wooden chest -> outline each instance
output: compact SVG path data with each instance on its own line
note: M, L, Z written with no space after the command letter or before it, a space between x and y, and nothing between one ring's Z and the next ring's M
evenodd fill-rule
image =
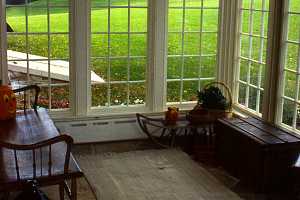
M300 151L300 136L296 135L296 134L284 131L264 122L259 119L250 117L251 118L243 118L221 119L216 122L215 130L216 132L216 156L221 165L232 175L240 179L242 184L253 189L258 192L267 192L285 188L291 186L288 184L291 165L295 162Z

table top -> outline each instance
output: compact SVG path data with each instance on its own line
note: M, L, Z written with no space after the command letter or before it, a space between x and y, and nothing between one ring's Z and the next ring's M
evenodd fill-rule
M16 118L14 119L4 121L0 121L0 140L8 143L19 144L33 144L59 135L59 133L53 122L45 109L40 109L36 112L31 110L17 112ZM12 185L20 182L17 178L14 156L13 151L8 149L0 148L0 189L6 185ZM63 166L65 158L65 149L66 145L62 143L56 144L52 147L52 169L51 176L64 176ZM18 151L18 157L20 172L20 177L25 180L27 178L33 177L32 162L32 153L27 151ZM69 168L68 176L81 176L82 172L71 154ZM45 178L49 177L48 167L48 163L43 163L38 160L39 156L37 154L37 165L41 166L41 172L37 174L37 178Z

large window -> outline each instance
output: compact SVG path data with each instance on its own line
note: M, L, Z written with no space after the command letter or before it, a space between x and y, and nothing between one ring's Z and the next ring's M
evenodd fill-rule
M284 124L292 128L300 130L300 108L299 110L300 102L300 62L300 1L298 0L286 0L285 11L284 26L282 46L283 46L282 51L282 67L281 71L282 77L282 89L280 97L279 112L279 122Z
M91 52L90 67L93 71L91 75L92 93L92 107L131 106L129 105L145 104L146 98L146 82L147 56L147 31L148 4L147 0L109 0L107 1L99 0L92 1L91 18Z
M264 82L266 62L267 40L268 26L269 4L269 0L242 0L242 7L240 11L240 23L240 53L238 58L239 62L239 78L237 83L238 91L238 103L244 108L249 109L259 114L262 112L262 107L264 88Z
M167 103L183 103L197 100L196 95L196 91L200 89L209 82L214 80L216 76L217 64L218 41L219 13L219 0L213 0L209 1L205 0L169 0L168 17L168 50L167 83Z
M6 15L8 32L7 37L7 42L8 48L7 53L9 82L15 88L20 87L25 84L38 84L41 88L41 95L39 101L39 105L50 109L60 109L69 108L69 88L70 84L69 71L69 0L41 0L35 1L27 0L21 1L15 6L13 1L7 0Z

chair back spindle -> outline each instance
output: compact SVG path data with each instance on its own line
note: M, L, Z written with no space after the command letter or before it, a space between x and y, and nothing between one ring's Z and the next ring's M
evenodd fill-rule
M18 157L18 153L24 152L28 153L31 152L32 158L32 179L35 180L38 175L38 171L40 171L40 176L44 176L47 174L43 174L43 168L48 168L48 175L46 176L51 176L53 173L53 155L52 157L53 150L52 145L64 145L65 156L65 160L63 162L63 170L61 169L64 173L68 173L69 169L69 164L71 151L71 147L73 143L72 137L65 135L59 135L59 136L46 140L34 144L26 145L22 145L7 143L0 140L0 147L8 149L13 151L14 155L14 160L17 177L18 181L22 179L22 174L20 174L20 168L22 168L22 163L19 162ZM48 154L48 159L45 160L44 156ZM40 164L40 169L38 169L38 164ZM49 166L44 166L45 163ZM61 162L60 160L55 162ZM38 157L38 153L40 154Z
M14 149L14 154L15 162L15 166L17 174L17 179L20 180L20 174L18 162L17 151L18 150Z
M20 94L22 92L24 93L23 104L23 108L25 112L27 105L27 100L26 102L27 97L27 93L25 92L34 90L35 92L33 105L32 106L35 111L37 111L38 99L40 91L40 87L36 85L30 85L16 89L13 90L14 93L16 93Z

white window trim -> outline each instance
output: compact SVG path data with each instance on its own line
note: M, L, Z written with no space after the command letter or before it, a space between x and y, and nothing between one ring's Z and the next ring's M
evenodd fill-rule
M1 79L3 84L7 84L8 80L8 75L7 77L8 72L7 61L7 50L6 52L7 46L7 41L6 30L7 32L6 23L6 11L5 4L6 0L1 0L0 9L0 49L0 72L1 74L0 79Z
M54 110L50 112L51 116L55 118L84 118L111 115L115 116L140 112L161 112L165 110L168 105L166 99L167 50L168 46L167 42L168 28L168 0L148 0L149 4L148 13L148 62L146 82L147 86L146 97L146 106L140 105L125 107L118 106L105 109L97 109L91 108L90 69L89 70L90 48L89 44L90 38L90 0L70 0L70 43L70 92L71 90L70 102L71 108L67 110ZM234 38L231 31L235 28L231 26L225 30L223 26L224 19L224 13L230 14L234 8L235 0L220 0L219 13L219 18L217 55L217 66L226 72L226 78L220 78L220 80L226 79L225 82L230 81L232 71L232 67L233 55L228 55L228 51L222 51L221 48L224 48L224 44L221 44L223 32L227 32L226 38L230 37L230 45L233 49L233 43ZM6 31L2 30L6 29L5 6L5 0L2 0L1 9L1 25L1 73L3 81L7 80L6 43ZM182 110L187 110L192 108L196 102L188 102L177 106ZM234 15L228 15L227 24L233 19ZM217 71L216 77L220 77L220 71ZM231 6L227 6L229 1ZM227 60L228 56L232 58Z
M286 42L288 35L288 25L289 9L288 11L289 5L289 0L284 0L284 1L281 6L282 7L281 22L282 23L281 28L280 48L280 53L279 70L279 77L278 90L276 98L277 102L276 107L275 123L284 128L288 130L291 130L299 134L300 132L295 126L296 126L297 114L297 107L300 105L297 103L295 103L295 107L292 127L289 126L283 123L282 124L283 106L284 102L283 101L285 82L284 71L286 71L285 65L286 63L286 56L287 42ZM297 82L296 95L295 99L299 99L299 76L297 76ZM298 56L298 60L297 65L299 65L300 63L300 59L299 55L300 51L299 49ZM291 102L295 102L294 98Z
M90 104L90 77L89 62L90 48L89 44L90 38L90 0L72 0L71 3L71 25L70 29L71 35L70 57L72 68L74 73L70 73L73 79L72 83L72 97L74 105L73 108L75 116L87 116L88 108Z

